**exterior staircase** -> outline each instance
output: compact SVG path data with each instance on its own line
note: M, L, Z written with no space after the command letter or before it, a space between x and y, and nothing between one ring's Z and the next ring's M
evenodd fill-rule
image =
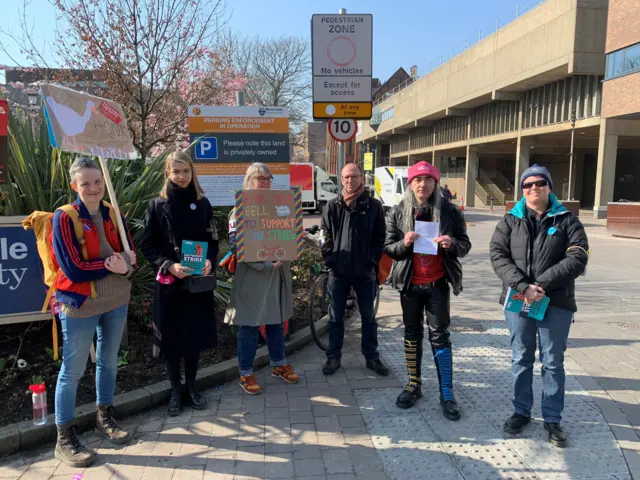
M502 206L506 205L506 202L513 200L513 186L499 171L495 178L491 178L481 169L478 170L478 178L476 182L476 194L480 201L486 206L490 206L493 198L493 206Z

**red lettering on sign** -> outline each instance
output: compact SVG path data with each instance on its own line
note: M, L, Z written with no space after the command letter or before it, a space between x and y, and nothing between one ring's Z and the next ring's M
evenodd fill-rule
M122 121L122 117L116 109L107 103L108 102L103 101L99 107L100 112L106 117L112 121L116 124L118 124Z

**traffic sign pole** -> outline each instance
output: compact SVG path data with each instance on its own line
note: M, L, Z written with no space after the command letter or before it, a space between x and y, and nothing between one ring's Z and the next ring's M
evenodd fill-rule
M339 145L338 160L338 170L337 174L338 178L338 192L340 196L342 193L342 177L341 177L344 166L346 150L346 143L341 141ZM342 8L338 11L341 16L347 13L347 9Z

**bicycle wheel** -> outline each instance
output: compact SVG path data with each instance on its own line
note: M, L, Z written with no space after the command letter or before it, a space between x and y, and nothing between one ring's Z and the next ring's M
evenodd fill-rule
M319 348L324 351L328 350L328 345L322 340L316 329L316 322L327 316L329 312L330 302L328 283L329 276L326 273L318 277L314 283L310 293L310 297L308 307L308 321L312 337Z

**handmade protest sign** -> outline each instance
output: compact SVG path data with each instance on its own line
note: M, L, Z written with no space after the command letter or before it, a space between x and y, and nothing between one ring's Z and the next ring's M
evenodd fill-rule
M109 158L124 159L132 159L136 157L136 153L122 107L115 102L64 87L48 84L41 84L42 103L48 126L50 141L53 147L64 151Z
M302 225L302 207L301 190L297 188L293 190L236 190L235 199L237 262L290 261L297 260L302 256L304 235Z

